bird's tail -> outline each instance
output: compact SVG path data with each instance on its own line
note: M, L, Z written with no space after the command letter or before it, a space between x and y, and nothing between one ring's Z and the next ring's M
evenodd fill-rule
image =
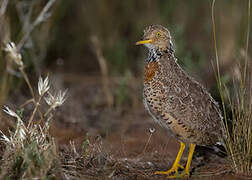
M227 153L223 142L217 142L216 144L212 146L213 149L215 153L221 157L226 157L227 155Z

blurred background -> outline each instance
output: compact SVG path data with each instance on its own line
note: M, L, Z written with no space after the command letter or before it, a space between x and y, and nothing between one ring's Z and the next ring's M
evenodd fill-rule
M168 28L172 36L178 62L187 72L206 87L218 102L219 98L214 73L215 56L211 18L211 1L191 1L183 0L179 1L165 0L129 0L125 1L111 0L56 0L50 9L50 17L35 27L21 49L21 53L26 67L26 71L36 88L38 76L49 76L55 89L68 89L68 98L63 108L58 111L53 123L52 132L58 139L60 143L67 143L71 139L83 140L87 132L94 135L98 134L112 142L122 144L122 140L137 152L141 151L148 137L149 128L159 129L155 138L161 139L164 144L167 139L164 131L154 124L144 109L142 103L142 77L144 60L148 52L142 47L136 47L134 43L142 38L144 28L152 24L160 24ZM224 0L216 2L215 9L217 44L220 60L221 73L224 81L231 84L233 75L239 80L239 66L244 63L247 27L247 1ZM42 0L10 0L5 12L0 17L0 50L4 47L5 43L12 41L18 43L41 11L48 1ZM5 60L3 51L0 51L0 103L1 107L5 104L18 108L30 94L23 79L14 67L10 65ZM4 121L5 117L0 115L2 126L6 127L11 125L10 121ZM251 46L249 46L249 57L251 57ZM25 113L29 114L29 106ZM160 144L158 140L152 143ZM160 146L152 146L156 149ZM7 1L2 0L1 4Z

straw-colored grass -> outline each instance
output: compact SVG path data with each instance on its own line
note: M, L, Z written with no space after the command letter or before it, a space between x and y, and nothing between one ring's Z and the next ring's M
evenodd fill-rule
M32 177L45 179L46 178L55 177L58 173L60 165L56 149L55 141L49 133L50 121L53 116L53 111L64 103L66 99L66 91L60 91L54 95L50 92L50 84L47 76L43 81L42 77L39 78L37 91L33 90L35 89L31 84L28 76L25 71L22 57L14 43L10 43L6 45L5 50L9 59L15 63L19 68L29 88L32 98L24 103L23 107L29 103L33 103L33 109L30 114L29 121L25 122L23 117L21 111L15 111L6 106L3 111L17 120L16 126L14 131L10 131L8 136L1 132L1 139L5 146L2 159L0 178L3 179L28 179ZM42 112L40 109L40 105L43 100L47 103L48 107L46 111ZM34 122L36 116L37 118Z
M237 174L248 176L252 176L252 107L251 94L252 80L250 76L252 71L248 68L249 61L248 52L249 39L250 25L251 18L250 20L250 0L248 0L248 7L246 44L245 49L246 53L244 58L245 60L240 63L244 65L240 69L240 78L238 84L235 80L233 81L234 95L232 95L230 91L225 84L221 79L220 68L219 66L220 62L218 54L216 35L215 28L214 10L215 4L215 0L213 0L212 5L212 19L214 42L215 53L216 59L216 70L217 68L216 77L219 91L221 98L223 110L224 118L223 128L224 130L224 141L226 150L229 158L232 164L233 172ZM231 115L228 115L227 107L230 107Z

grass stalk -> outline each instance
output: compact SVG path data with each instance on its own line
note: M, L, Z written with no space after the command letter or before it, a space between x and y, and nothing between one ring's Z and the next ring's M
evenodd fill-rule
M252 115L252 102L250 102L251 92L251 83L248 74L248 48L249 42L250 20L250 0L248 0L248 19L246 39L246 54L243 69L241 69L241 75L243 74L242 78L239 81L240 85L239 88L236 88L234 79L233 83L235 94L235 102L231 96L228 87L222 83L220 72L219 60L218 53L216 35L216 31L214 14L215 0L213 0L211 8L211 15L213 30L214 47L215 53L217 74L215 70L215 72L218 88L220 95L223 109L224 119L223 129L226 135L224 141L226 150L231 161L233 170L236 174L251 175L252 155L252 127L251 123ZM226 105L229 105L231 108L231 118L232 120L230 128L229 128L227 112ZM225 97L227 97L227 104L225 101Z
M146 151L151 139L153 134L155 131L155 129L154 128L150 128L149 130L150 134L147 141L145 145L142 153L145 154Z
M35 103L35 107L33 111L31 116L30 117L28 124L28 128L29 128L33 120L35 115L38 110L38 106L39 107L42 96L39 96L39 98L38 102Z
M251 7L250 9L251 5L251 1L249 0L248 1L248 14L247 25L247 29L246 42L245 53L246 51L245 57L244 72L244 78L243 76L244 82L246 82L247 73L248 59L248 49L249 45L250 29L250 15Z
M51 107L48 109L44 115L46 118L50 112L54 109L53 106L49 106Z
M24 70L24 66L22 66L21 68L20 66L20 71L22 74L25 80L26 84L27 84L33 99L35 100L35 98L34 91L32 87L29 79L25 71Z

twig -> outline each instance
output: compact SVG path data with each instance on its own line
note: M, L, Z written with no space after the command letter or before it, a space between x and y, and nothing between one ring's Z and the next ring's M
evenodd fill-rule
M24 69L23 65L20 69L21 72L28 86L33 99L35 100L35 97L34 92L28 77L24 70Z
M27 2L25 2L21 1L16 4L16 8L17 10L18 16L21 22L23 22L22 27L22 32L26 32L26 31L29 27L31 24L31 22L30 21L33 10L34 4L40 2L38 1L31 1L30 5L29 3L29 8L28 13L26 10L24 13L23 7L24 5L22 4L27 4Z
M39 103L38 101L35 105L35 107L29 120L27 128L28 127L29 128L33 119L34 119L34 117L38 109Z
M114 103L114 99L112 93L111 94L111 89L109 88L110 83L108 75L108 69L106 61L103 55L102 56L102 52L97 36L92 36L91 39L92 42L94 47L94 51L97 57L98 61L98 62L100 66L102 77L103 88L107 99L107 103L109 107L112 107Z
M20 51L20 50L23 46L26 40L29 38L30 34L36 26L47 19L50 15L48 12L50 8L56 0L50 0L43 9L38 16L34 22L30 25L28 30L27 30L25 34L20 41L17 46L17 50Z
M35 102L33 98L31 99L30 99L26 101L21 105L18 107L22 108L28 104L32 103L36 103Z
M152 136L155 131L155 128L151 128L149 129L150 133L150 134L146 144L145 145L144 149L143 150L143 154L145 154L147 147L149 144Z
M37 111L39 112L40 119L43 119L43 116L41 112L38 108L40 100L41 100L41 96L39 96L39 99L37 103L36 101L34 91L32 87L29 79L25 71L24 70L24 66L23 66L19 68L25 80L25 81L29 88L30 92L32 96L32 99L31 99L27 101L23 104L20 106L22 107L26 105L27 104L32 102L35 106L34 110L30 118L28 125L29 128L32 120L33 120L34 116Z
M46 112L44 115L44 117L47 117L50 112L54 109L53 106L50 106L50 107Z

